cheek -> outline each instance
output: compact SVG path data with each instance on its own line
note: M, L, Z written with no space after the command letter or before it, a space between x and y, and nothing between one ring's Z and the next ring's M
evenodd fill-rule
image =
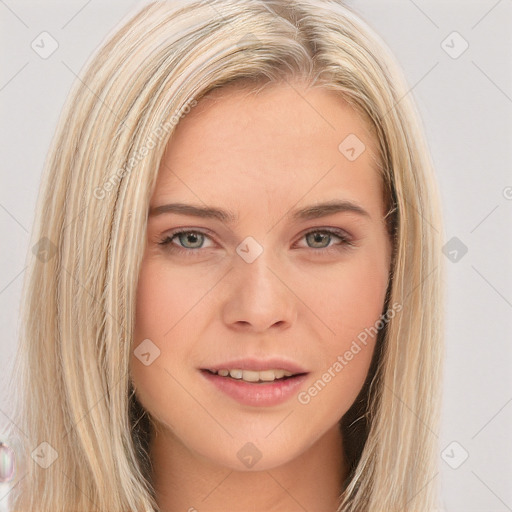
M308 297L308 304L315 313L314 317L320 320L317 332L325 333L318 347L321 354L321 367L323 371L320 377L319 389L326 383L334 383L328 385L333 400L343 396L348 406L359 392L368 372L379 330L382 326L381 317L385 312L383 311L389 276L388 260L383 257L384 252L381 247L379 251L362 251L342 265L332 267L315 276L302 281L301 296Z
M314 273L308 273L295 283L301 283L298 289L298 296L306 298L306 302L314 314L311 318L316 324L315 317L322 325L321 330L326 334L326 338L332 344L331 351L335 348L339 349L366 328L372 326L379 318L383 311L389 276L389 268L386 260L382 256L382 249L378 254L369 250L353 255L339 265L334 265L315 269Z
M139 276L136 304L136 314L134 343L139 342L146 338L162 340L185 313L187 304L190 300L190 286L187 290L186 282L181 282L179 273L166 271L158 260L147 259L143 261Z
M142 396L148 391L161 389L162 383L168 381L170 377L165 372L165 342L172 336L174 327L184 314L183 309L186 304L185 299L180 292L183 288L174 276L162 271L161 265L156 261L149 258L143 260L139 275L137 290L135 324L130 363L131 374L135 387ZM179 351L179 343L174 343L173 352Z
M382 325L379 321L382 317L387 281L383 278L377 283L361 270L361 275L353 269L346 276L345 280L338 280L336 285L328 290L329 302L321 309L323 322L333 331L323 337L316 353L321 353L318 371L307 387L297 397L300 404L304 405L306 410L314 410L324 423L336 421L345 414L352 405L360 392L368 374L379 331Z

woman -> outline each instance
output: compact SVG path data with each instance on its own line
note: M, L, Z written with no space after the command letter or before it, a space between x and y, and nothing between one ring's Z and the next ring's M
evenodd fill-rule
M327 0L278 1L220 0L149 3L124 22L93 57L68 98L47 162L33 234L34 255L25 291L24 324L16 366L19 394L15 422L24 433L18 457L26 472L11 492L13 511L300 510L359 512L430 511L436 509L437 430L442 348L441 227L439 203L432 167L406 83L382 41L347 6Z

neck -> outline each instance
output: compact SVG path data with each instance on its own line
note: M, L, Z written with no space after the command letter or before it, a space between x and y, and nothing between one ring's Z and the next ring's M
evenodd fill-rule
M258 512L290 512L300 510L313 510L317 512L335 512L339 504L343 483L347 475L345 465L342 438L338 425L336 425L298 457L278 467L262 471L238 471L219 465L189 450L169 431L160 431L151 438L150 453L153 464L153 481L160 512L208 512L232 510Z

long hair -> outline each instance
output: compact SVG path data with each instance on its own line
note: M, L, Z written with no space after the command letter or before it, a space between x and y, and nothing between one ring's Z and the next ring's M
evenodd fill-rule
M379 165L388 212L387 220L394 251L385 308L397 303L402 308L380 331L366 386L340 424L345 440L350 471L339 512L430 512L438 506L436 478L438 470L437 433L439 417L443 342L440 204L434 172L419 118L403 74L384 43L354 11L335 0L155 1L138 7L109 35L87 63L67 98L45 164L27 261L28 268L24 282L19 346L12 379L15 404L10 430L18 445L18 476L10 495L13 510L27 512L157 512L148 456L148 419L134 395L129 373L138 274L145 247L148 209L164 150L182 116L213 89L237 83L256 88L265 83L306 79L310 85L337 91L368 121L378 143Z

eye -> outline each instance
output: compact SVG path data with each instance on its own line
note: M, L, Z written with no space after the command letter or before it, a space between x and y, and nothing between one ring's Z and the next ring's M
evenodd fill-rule
M306 239L308 247L319 253L328 254L333 251L341 251L347 248L347 246L354 246L348 234L341 230L329 228L323 229L316 229L308 232L302 237ZM335 245L330 245L333 239L333 238L337 239L341 242Z
M205 238L209 238L206 234L200 231L184 230L180 231L176 231L168 235L163 240L159 241L159 245L168 246L170 250L178 252L198 252L192 249L202 249ZM181 247L173 243L174 239L178 239Z
M333 251L340 252L353 245L350 236L342 230L330 228L312 230L304 234L301 239L305 239L308 245L305 249L310 249L320 255L330 254ZM194 230L177 230L164 237L158 244L165 247L172 252L189 256L199 256L202 252L197 249L207 249L213 246L204 246L204 241L212 238L202 231ZM336 239L340 242L336 244L330 244Z

